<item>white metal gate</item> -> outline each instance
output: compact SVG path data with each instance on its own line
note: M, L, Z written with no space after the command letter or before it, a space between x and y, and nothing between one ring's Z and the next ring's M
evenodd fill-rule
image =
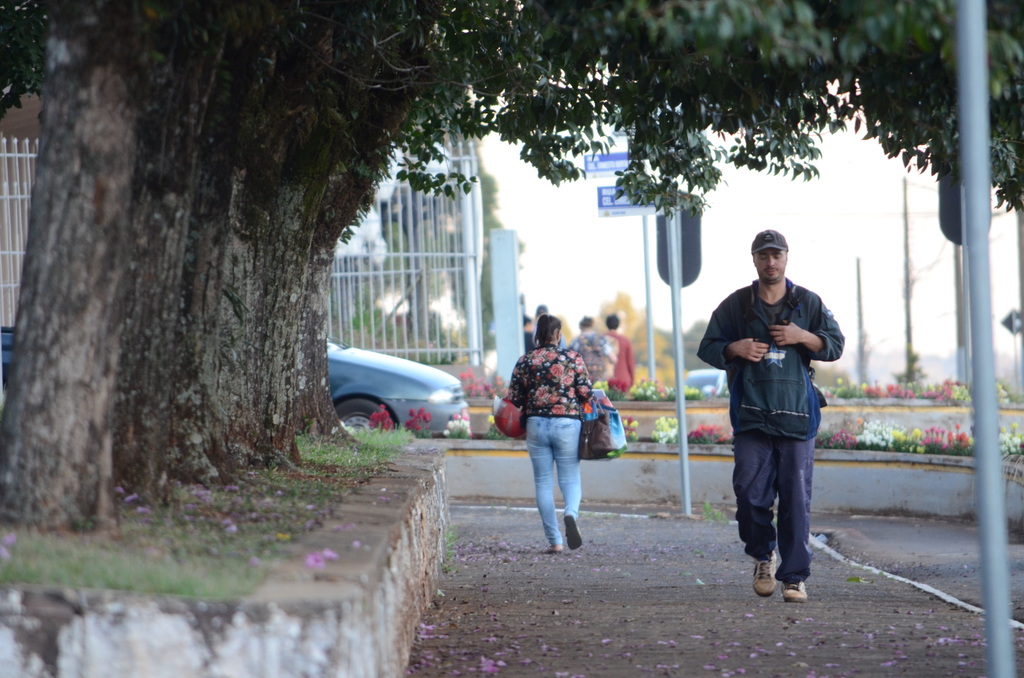
M430 364L482 364L482 335L479 297L482 231L482 212L478 187L456 199L413 192L409 185L392 180L381 186L373 209L356 229L348 243L339 243L334 262L330 299L330 337L345 344L375 350ZM458 147L450 162L472 177L477 171L475 147L468 142Z
M337 341L433 364L482 363L482 325L479 299L482 246L482 212L479 187L456 199L413 192L407 184L392 180L380 187L374 208L347 243L338 244L332 275L328 335ZM38 141L0 139L0 324L13 325L15 321ZM469 176L477 175L475 144L465 143L457 146L448 163Z
M0 325L14 326L20 287L22 266L25 248L31 192L35 168L35 161L38 151L38 141L13 139L0 136Z

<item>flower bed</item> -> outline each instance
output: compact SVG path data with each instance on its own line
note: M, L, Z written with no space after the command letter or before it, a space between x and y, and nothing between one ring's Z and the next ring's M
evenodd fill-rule
M848 400L922 400L945 404L962 404L972 402L969 387L960 381L948 380L935 384L853 384L838 378L836 387L821 387L826 398ZM603 389L612 401L656 402L674 402L676 398L675 390L657 380L641 379L634 385L612 380L595 382L594 387ZM471 370L458 374L467 398L504 396L508 388L500 377L489 378L476 376ZM1000 403L1022 403L1022 395L1010 392L1003 383L996 383ZM698 389L685 386L685 399L689 401L705 400L705 395Z
M936 426L923 430L916 428L909 431L890 421L872 420L863 423L855 430L840 429L836 431L820 430L816 439L816 448L821 449L870 450L920 454L929 454L959 456L973 456L974 439L957 425L952 431ZM703 424L688 432L687 439L690 444L732 444L732 434L722 426ZM1015 422L1010 428L1002 427L999 437L1000 450L1003 455L1024 454L1024 434ZM653 442L664 444L678 444L678 420L673 417L659 417L654 424Z

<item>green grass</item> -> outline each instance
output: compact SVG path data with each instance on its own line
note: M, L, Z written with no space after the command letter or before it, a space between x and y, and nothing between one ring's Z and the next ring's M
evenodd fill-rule
M404 431L381 433L365 431L353 433L356 445L346 445L323 438L302 437L297 440L302 460L298 467L249 472L236 485L223 487L177 486L167 506L144 506L134 496L119 492L120 532L115 538L89 534L44 535L25 530L0 533L0 542L8 557L0 550L0 585L28 584L93 589L110 589L208 599L233 599L253 591L264 579L275 562L289 555L289 545L303 533L315 529L331 516L340 498L358 487L361 482L382 472L412 438Z
M713 507L709 502L705 501L703 504L702 511L703 518L712 522L727 522L727 518L724 512Z
M456 528L450 528L446 531L445 538L445 553L442 565L442 572L449 574L457 571L455 564L455 548L459 538Z

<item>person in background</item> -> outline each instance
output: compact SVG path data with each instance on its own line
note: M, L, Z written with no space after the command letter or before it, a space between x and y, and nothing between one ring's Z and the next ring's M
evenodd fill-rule
M584 543L577 523L582 493L578 449L583 404L592 399L592 384L581 356L574 351L557 346L561 335L561 321L550 314L542 314L536 322L536 348L520 357L513 370L507 393L507 399L521 411L521 419L526 432L526 444L533 471L537 506L548 543L547 553L563 552L563 538L558 525L554 497L554 470L564 503L565 540L570 549L577 549Z
M810 514L815 439L821 419L821 405L812 379L811 360L834 361L841 357L845 340L836 320L817 294L796 286L784 276L788 262L788 244L784 236L776 230L764 230L753 239L751 254L758 280L732 293L714 310L697 355L713 367L728 370L734 459L733 485L737 500L736 520L746 554L756 559L753 586L758 596L771 597L781 581L784 602L806 602L805 580L811 575ZM777 527L773 522L773 505L778 498ZM782 560L776 570L776 545Z
M524 351L527 353L531 351L535 348L534 335L534 326L533 319L528 316L524 315L523 318L524 342Z
M596 382L608 379L612 374L616 360L614 349L607 339L595 331L593 318L584 315L579 324L580 334L570 344L570 349L579 353L582 357L592 380Z
M611 338L617 345L617 358L611 379L620 384L626 385L626 392L635 382L635 359L633 347L629 338L618 332L620 321L617 315L613 314L606 317L605 323L608 330L607 336Z

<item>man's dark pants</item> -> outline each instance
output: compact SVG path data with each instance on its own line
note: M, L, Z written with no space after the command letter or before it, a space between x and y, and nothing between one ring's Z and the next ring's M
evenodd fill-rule
M767 556L778 546L781 562L775 578L784 582L804 581L810 574L811 550L809 546L810 511L815 440L800 440L753 431L735 434L733 447L734 459L733 487L737 498L737 517L740 538L745 543L745 552L756 559ZM777 497L778 501L778 530L773 525L773 507Z

